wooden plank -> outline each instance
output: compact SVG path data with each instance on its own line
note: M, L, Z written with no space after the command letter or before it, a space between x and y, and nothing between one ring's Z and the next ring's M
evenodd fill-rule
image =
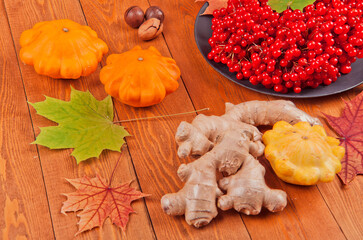
M207 106L218 109L212 113L222 114L224 102L229 101L236 103L248 100L262 100L273 99L264 95L253 92L240 87L215 73L202 57L195 45L194 38L194 24L195 18L201 6L192 2L187 0L181 1L172 1L150 0L151 5L158 5L171 11L165 15L168 22L179 22L179 28L175 29L171 26L165 25L165 31L164 35L173 56L180 64L184 78L183 78L194 105L198 108ZM279 181L275 175L270 173L270 168L267 168L266 180L271 186L282 188L289 194L289 205L282 213L276 214L266 214L256 217L250 217L242 216L245 223L252 238L257 238L268 237L274 239L280 239L281 232L285 238L320 238L322 233L331 232L336 239L340 239L344 237L318 190L316 187L304 189L304 195L302 195L300 190L283 183ZM314 209L317 213L312 216L311 209L306 204L305 199L310 199L314 200ZM309 113L313 112L314 107L311 107ZM313 218L319 214L319 217Z
M77 165L74 158L70 156L70 150L50 150L44 147L39 146L39 150L44 174L44 178L48 192L50 208L54 225L55 236L59 239L73 239L74 235L77 231L77 224L78 219L74 213L67 216L60 214L60 209L65 198L61 193L66 193L74 191L74 188L63 179L68 178L76 178L85 175L94 176L96 172L106 177L110 175L120 154L116 152L105 151L101 156L99 160L93 159ZM85 20L78 0L57 1L16 1L10 0L5 2L9 18L10 24L16 46L16 50L19 52L19 40L21 32L32 27L36 23L40 21L67 18L85 25ZM99 71L95 72L91 76L75 80L56 80L37 75L34 71L32 67L21 64L21 69L24 81L25 89L30 102L35 102L44 100L43 95L69 100L71 83L77 89L83 90L88 89L99 99L103 99L106 95L98 79ZM109 239L133 238L138 239L153 239L154 235L143 200L139 200L132 204L133 208L139 214L132 214L128 225L126 234L122 234L120 230L113 226L108 219L102 229L96 229L79 235L77 239L94 239L98 238ZM128 181L136 178L131 160L127 149L123 147L122 154L122 159L113 179L115 184ZM31 107L31 113L35 129L35 134L39 133L38 127L51 125L51 122L40 116L36 115L35 110ZM138 187L137 182L132 185Z
M331 206L328 199L323 196L326 196L324 188L328 185L328 189L335 185L337 181L339 182L338 178L335 178L334 183L320 184L316 187L310 187L308 191L312 194L307 194L306 188L297 186L287 185L298 190L295 194L290 194L292 198L297 200L294 203L300 219L307 230L306 231L313 234L311 237L322 238L327 231L336 239L344 239L347 235L348 228L346 229L342 228L339 220L331 210ZM341 98L347 98L348 94L346 93L337 95L341 97L334 96L330 96L319 98L319 100L315 99L295 99L294 102L298 107L311 115L320 119L329 135L332 135L332 132L327 125L321 112L326 112L330 110L336 111L342 103ZM308 204L304 203L304 200L309 203L314 202L314 204ZM354 205L359 208L357 204ZM314 219L312 222L310 218ZM338 188L336 191L340 191ZM318 196L322 196L322 199Z
M182 120L191 120L193 116L182 116L178 117L128 123L124 124L134 137L126 139L142 189L146 192L154 194L151 198L145 199L156 235L160 239L226 239L239 236L245 240L249 237L240 218L232 212L219 216L208 227L198 230L185 224L184 217L171 217L164 214L160 206L160 199L165 193L177 191L183 185L175 174L180 164L191 160L180 160L176 155L176 145L174 139L174 135L177 127ZM162 37L149 42L143 42L137 38L137 31L127 26L123 20L123 14L127 8L133 5L138 5L145 10L149 6L147 0L130 1L81 1L89 25L93 28L107 41L111 51L115 53L127 50L138 44L144 48L153 45L165 56L170 56L169 51ZM123 119L169 114L190 111L194 109L181 80L180 87L176 92L166 97L162 103L148 108L133 108L116 102L116 107L119 117ZM178 21L172 22L168 20L166 24L174 25L177 30ZM167 6L163 6L163 10L170 11Z
M332 183L326 184L319 184L318 188L334 217L344 234L349 239L360 239L363 234L363 220L361 217L363 214L363 195L362 191L363 181L362 176L357 176L355 180L345 187L337 177ZM330 128L324 118L323 113L339 117L344 106L344 103L342 99L348 101L352 99L362 91L363 85L360 86L341 94L334 96L323 98L324 99L319 101L311 100L305 100L305 104L311 105L314 104L315 106L314 112L320 117L329 135L336 136L335 132Z
M363 235L363 223L362 219L363 213L363 181L361 176L359 176L347 186L342 186L341 180L335 179L331 184L319 184L318 188L322 194L329 207L347 239L361 239Z
M178 61L181 69L183 78L188 92L191 97L193 102L197 108L210 107L212 111L209 113L219 115L224 114L225 102L237 103L254 99L264 100L268 100L268 97L239 86L233 83L215 71L212 67L207 64L197 47L194 38L194 25L197 14L203 4L188 0L169 1L157 0L149 0L151 5L160 6L165 13L164 37L171 51L172 56Z
M348 97L351 99L352 99L357 95L363 91L363 84L362 84L358 86L348 92L349 93Z
M0 78L1 82L0 89L0 147L0 239L6 240L19 239L54 239L54 236L44 182L42 176L42 171L37 151L36 146L30 144L34 139L31 120L29 114L20 73L8 22L3 2L0 2L0 29L2 30L0 36Z

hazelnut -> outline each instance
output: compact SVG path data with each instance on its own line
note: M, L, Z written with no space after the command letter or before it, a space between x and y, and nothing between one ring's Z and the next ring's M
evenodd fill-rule
M144 13L142 9L140 7L136 6L132 6L125 11L124 18L126 23L133 28L137 28L143 23L144 19Z
M146 10L145 15L146 20L150 19L151 18L155 18L159 19L161 23L164 21L164 14L162 10L157 6L152 6L150 7Z
M147 20L139 27L138 31L138 35L140 38L141 39L145 41L153 39L160 35L163 30L163 25L160 21L160 20L155 18L151 18Z

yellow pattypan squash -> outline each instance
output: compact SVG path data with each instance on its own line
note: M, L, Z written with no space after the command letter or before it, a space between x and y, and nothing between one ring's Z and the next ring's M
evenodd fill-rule
M87 26L83 26L77 23L67 19L40 22L34 25L33 28L25 31L21 34L20 41L21 49L19 54L22 62L29 65L33 65L35 70L39 74L49 76L53 78L76 79L82 76L86 76L95 71L104 54L108 52L108 48L105 42L97 37L97 33Z
M339 140L327 135L323 127L318 125L311 126L306 122L300 122L292 126L288 123L284 121L279 121L274 125L272 130L267 131L263 136L263 141L266 146L265 151L265 156L270 162L273 169L279 178L286 182L301 185L312 185L321 182L327 182L332 181L336 173L340 172L341 168L341 160L345 153L345 149L339 145Z
M180 71L173 58L163 57L156 48L152 46L144 50L139 46L137 46L132 49L121 54L112 54L107 59L107 65L101 69L100 80L105 86L105 91L109 94L123 103L136 107L146 107L159 103L164 99L166 95L175 91L179 85L177 80L180 76Z

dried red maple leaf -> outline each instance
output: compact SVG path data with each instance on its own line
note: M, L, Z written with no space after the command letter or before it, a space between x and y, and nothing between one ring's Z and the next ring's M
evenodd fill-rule
M93 228L102 226L106 218L110 217L113 223L121 228L124 232L129 218L129 214L134 212L131 206L132 201L149 195L141 193L135 189L130 187L131 182L123 184L117 187L111 187L107 183L105 179L98 175L94 178L85 177L74 179L66 179L78 190L75 192L64 194L68 199L63 204L61 211L64 214L71 211L74 212L81 210L83 210L76 215L81 218L78 223L79 229L76 235L80 233Z
M227 6L227 4L228 0L199 0L195 0L195 2L206 2L206 1L210 4L209 5L206 9L201 15L212 15L214 10L220 9L224 7L225 9Z
M345 102L345 107L342 113L342 117L336 117L324 114L328 121L331 127L340 135L341 139L341 146L345 147L346 151L344 158L342 160L342 171L338 174L344 184L347 184L353 180L357 174L363 174L363 92L362 92L357 96L350 102Z

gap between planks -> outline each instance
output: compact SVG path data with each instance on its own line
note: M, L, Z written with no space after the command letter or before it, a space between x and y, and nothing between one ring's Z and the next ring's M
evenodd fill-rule
M6 5L5 1L2 1L2 6L4 11L6 15L7 22L11 36L12 44L13 42L13 47L16 57L17 62L17 66L19 70L19 73L21 78L21 82L23 87L24 95L28 112L28 115L30 119L31 125L33 131L34 141L36 138L34 126L33 120L31 116L30 107L28 102L28 98L23 77L23 73L20 67L20 64L19 57L16 50L15 41L12 29L10 25L10 23L7 11L5 5ZM44 177L43 167L41 161L38 145L36 145L36 149L39 163L42 175L43 184L47 201L48 208L50 220L52 228L53 234L54 239L56 239L54 226L52 214L50 207L48 192Z

